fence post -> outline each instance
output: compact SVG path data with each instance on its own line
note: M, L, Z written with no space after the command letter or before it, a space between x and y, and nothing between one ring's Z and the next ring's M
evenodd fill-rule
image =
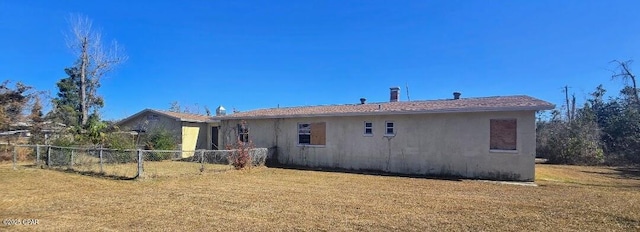
M200 172L203 172L204 170L204 150L200 150L200 161L201 165Z
M17 162L17 147L18 146L14 145L13 150L13 170L17 170L16 164Z
M48 146L47 147L47 167L49 167L50 169L51 163L51 145L50 145Z
M100 169L100 173L104 173L103 170L103 150L101 147L99 150L99 155Z
M138 169L137 178L142 178L143 172L143 158L142 154L143 154L141 150L139 149L137 150L138 162Z
M40 160L40 153L39 146L40 145L36 144L36 158L35 165L37 166L39 164Z
M71 150L70 157L70 161L69 168L72 169L73 169L73 163L74 159L73 161L74 153L74 149L69 149Z

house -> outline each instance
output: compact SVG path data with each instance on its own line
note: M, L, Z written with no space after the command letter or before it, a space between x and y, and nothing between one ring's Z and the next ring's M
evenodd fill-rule
M0 131L0 144L5 144L9 143L13 140L18 143L28 143L28 139L32 136L32 131L35 124L30 120L22 121L10 124L8 131ZM40 123L40 128L39 132L43 135L45 144L49 144L49 143L52 138L56 138L59 133L67 128L65 124L52 122L53 121L45 121Z
M166 111L150 109L145 109L114 124L125 131L131 131L140 134L146 134L151 133L155 130L163 129L172 133L175 137L182 151L183 159L193 155L193 151L200 149L217 149L218 145L218 121L213 119L213 117L204 115ZM220 106L217 112L220 112Z
M390 102L367 103L364 97L359 104L289 107L264 109L236 113L220 117L221 143L226 145L238 140L246 141L251 140L256 147L272 148L275 152L270 158L282 164L319 168L344 169L418 175L438 175L485 179L533 181L536 143L535 120L536 111L554 109L553 104L528 96L507 96L468 98L460 98L460 93L454 93L454 98L442 100L410 101L399 102L399 88L395 87L390 89Z

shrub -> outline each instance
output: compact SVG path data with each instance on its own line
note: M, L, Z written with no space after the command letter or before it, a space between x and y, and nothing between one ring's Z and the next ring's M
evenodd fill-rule
M254 147L253 143L250 141L247 143L243 142L238 139L233 145L226 147L230 150L233 150L228 158L231 165L237 170L248 168L252 166L252 160L250 154L251 151Z
M71 147L75 145L75 143L73 137L67 135L63 135L56 138L52 141L52 145L54 146L65 147Z
M150 133L147 140L145 144L145 150L175 150L177 147L176 139L168 130L164 129L160 129ZM147 159L153 161L166 160L171 158L171 153L165 152L151 152Z
M117 133L110 133L105 136L104 144L105 148L120 150L135 149L135 143L132 137L128 136L127 134Z

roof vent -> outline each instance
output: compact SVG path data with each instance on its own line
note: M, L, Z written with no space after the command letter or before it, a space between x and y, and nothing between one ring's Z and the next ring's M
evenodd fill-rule
M366 102L366 98L360 98L360 104L365 104Z
M222 116L226 115L226 110L221 104L216 110L216 116Z
M453 94L454 98L452 99L456 100L460 99L461 93L459 92L453 92Z

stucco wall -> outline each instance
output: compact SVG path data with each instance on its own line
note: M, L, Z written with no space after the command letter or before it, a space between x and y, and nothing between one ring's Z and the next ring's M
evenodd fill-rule
M198 149L210 149L209 139L210 127L208 123L202 123L182 122L173 118L167 117L161 114L156 114L152 112L146 112L138 116L125 122L120 123L119 126L122 130L129 130L144 129L147 133L151 133L155 130L164 129L170 132L176 139L176 143L182 145L182 150L191 151ZM158 115L157 120L148 120L148 116L153 114ZM183 157L191 156L194 154L183 153Z
M165 129L171 132L176 139L181 138L181 122L173 118L170 118L160 114L155 114L158 115L157 120L147 120L148 116L155 113L150 112L146 112L138 116L125 122L119 124L120 129L125 130L131 130L144 129L148 134L158 129ZM180 140L175 142L180 143Z
M182 128L183 134L182 138L183 144L183 150L207 149L208 149L208 139L210 129L209 124L205 123L199 123L183 122L183 130ZM185 131L189 131L189 135L184 134ZM185 147L185 144L189 144L189 145Z
M449 113L437 114L372 116L329 117L245 120L250 130L250 138L257 147L277 147L277 159L280 163L316 167L324 167L360 170L373 170L397 173L431 175L453 175L473 178L526 180L530 181L534 179L535 140L535 112L531 111L516 112ZM497 152L489 151L490 119L513 119L517 119L517 151ZM309 146L297 145L297 123L326 122L326 146ZM225 120L221 124L224 131L223 142L235 141L235 126L238 120ZM394 121L396 134L392 137L384 137L385 121ZM364 121L373 122L374 136L364 136Z

